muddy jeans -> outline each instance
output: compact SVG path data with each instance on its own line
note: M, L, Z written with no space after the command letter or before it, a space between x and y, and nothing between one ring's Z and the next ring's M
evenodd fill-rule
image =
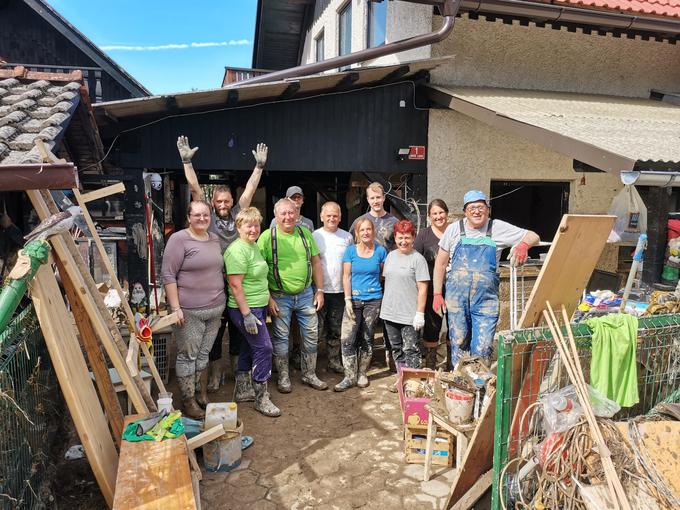
M318 312L319 332L319 339L323 338L326 342L327 349L340 346L341 336L341 325L343 321L344 303L344 293L327 293L324 297L324 307Z
M346 313L343 314L341 336L342 353L343 357L357 355L360 351L366 354L370 357L372 355L374 330L379 315L382 299L362 301L357 299L352 299L352 305L355 315L355 320L350 319Z
M421 355L418 336L412 325L399 324L391 321L385 320L385 324L392 346L392 351L395 363L399 363L404 365L409 368L420 368L421 359Z
M299 324L302 341L301 349L302 353L313 354L317 352L318 338L318 322L316 310L313 303L313 292L311 286L296 294L287 294L275 291L271 291L271 296L279 307L279 315L272 317L272 339L274 356L288 357L290 326L292 318L294 314Z
M173 326L177 347L177 353L175 370L178 377L187 377L203 370L207 367L210 351L216 338L225 304L213 308L196 310L188 309L182 309L186 323L181 327Z

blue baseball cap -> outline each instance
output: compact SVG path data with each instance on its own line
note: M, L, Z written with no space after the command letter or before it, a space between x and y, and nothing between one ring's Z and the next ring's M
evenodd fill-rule
M483 201L488 207L489 202L487 197L485 193L479 190L471 190L466 192L464 196L464 209L470 203L479 201Z

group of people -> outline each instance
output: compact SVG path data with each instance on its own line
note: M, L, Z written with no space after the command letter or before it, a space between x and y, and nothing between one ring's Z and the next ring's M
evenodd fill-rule
M253 152L256 165L237 204L229 188L216 186L210 203L206 202L190 160L199 148L192 148L182 135L177 143L192 197L187 213L188 227L169 236L161 270L169 306L180 318L175 327L177 346L176 372L186 415L201 419L209 390L220 384L211 380L209 366L221 357L221 335L229 327L230 355L239 355L233 366L236 380L234 401L255 401L255 409L267 416L279 416L282 412L271 400L267 384L275 364L278 373L277 386L279 393L291 393L289 358L292 319L299 324L302 383L323 391L329 386L317 376L317 352L320 336L327 342L329 369L344 375L333 388L336 392L369 385L367 374L371 361L375 328L382 320L386 344L398 369L421 367L421 341L434 346L441 339L442 316L446 311L452 366L465 351L488 359L498 316L498 287L497 262L501 249L510 246L512 263L521 264L539 237L534 233L499 220L489 220L489 199L479 190L465 194L464 219L449 225L447 203L437 198L428 205L429 227L418 232L409 220L399 220L384 210L385 192L381 184L373 182L365 189L370 211L354 220L349 232L340 229L341 207L333 201L322 205L320 216L323 227L313 230L313 222L299 213L304 197L301 188L292 185L274 207L275 217L269 229L261 232L262 214L250 204L267 160L267 147L260 143ZM271 317L271 337L265 321Z

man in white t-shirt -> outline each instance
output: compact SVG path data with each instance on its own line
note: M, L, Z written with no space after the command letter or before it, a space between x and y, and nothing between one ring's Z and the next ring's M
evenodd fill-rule
M498 289L499 280L497 268L502 249L511 247L510 260L513 266L523 265L528 255L528 249L540 242L536 233L510 224L501 220L489 219L490 208L488 199L482 191L474 190L465 194L463 207L465 218L448 226L440 242L433 273L433 309L438 313L447 312L452 366L465 354L480 356L488 361L499 314ZM445 271L450 262L450 266L445 285L445 299L442 293Z
M328 368L337 373L344 373L342 362L340 356L341 326L345 302L342 281L343 266L342 261L343 255L347 247L353 243L352 235L338 227L341 217L341 209L337 203L328 201L322 205L320 216L323 227L314 231L313 236L319 248L324 278L324 300L325 306L318 312L319 324L319 338L324 337L327 343L328 359Z

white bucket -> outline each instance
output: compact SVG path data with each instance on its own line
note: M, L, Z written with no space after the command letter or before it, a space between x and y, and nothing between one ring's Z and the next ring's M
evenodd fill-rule
M454 424L460 424L465 423L471 419L474 403L474 394L455 389L451 389L445 392L445 402L450 422Z
M172 393L160 393L157 402L158 413L159 412L167 411L169 414L172 410L172 403L173 405Z

